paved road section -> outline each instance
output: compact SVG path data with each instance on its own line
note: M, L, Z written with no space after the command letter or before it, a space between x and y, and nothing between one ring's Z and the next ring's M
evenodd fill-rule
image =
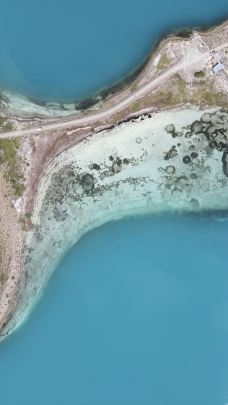
M105 120L107 118L111 115L118 112L147 93L158 85L162 82L175 74L179 71L192 65L193 65L202 60L206 63L211 57L211 51L218 51L221 49L228 47L228 41L210 51L205 52L198 56L191 59L191 61L183 61L172 66L166 71L155 78L145 85L140 89L125 99L121 101L116 105L107 110L97 113L92 114L86 117L79 118L75 118L69 117L65 120L61 119L56 123L48 124L41 126L28 129L16 130L0 134L0 138L10 138L27 136L36 134L45 131L59 129L65 129L80 125L91 124L94 122L101 120Z

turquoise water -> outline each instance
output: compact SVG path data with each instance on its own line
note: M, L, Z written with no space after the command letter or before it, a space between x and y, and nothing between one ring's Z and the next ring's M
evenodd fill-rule
M165 33L181 28L214 23L228 17L228 4L227 0L210 1L206 0L143 0L139 1L125 0L86 0L82 1L70 0L61 1L51 0L0 0L0 86L39 98L46 99L76 99L87 96L103 87L114 83L134 69L147 55L154 43Z
M196 218L145 217L108 224L88 234L72 249L59 266L42 299L29 320L16 334L0 346L0 392L1 404L8 405L159 405L224 405L228 400L228 277L227 264L228 254L227 245L228 223Z
M108 224L88 234L72 249L59 266L39 304L26 324L7 341L0 345L0 405L224 405L228 400L228 298L227 245L228 223L190 218L149 217ZM166 0L133 2L129 0L66 1L0 0L0 86L38 98L65 100L81 98L115 82L126 75L144 59L157 39L165 33L179 28L213 23L228 17L228 0L212 2L205 0Z

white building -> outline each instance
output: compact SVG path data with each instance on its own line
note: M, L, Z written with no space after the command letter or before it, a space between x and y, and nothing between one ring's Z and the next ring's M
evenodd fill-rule
M213 56L213 57L216 62L220 62L222 57L221 56L218 52L214 51L212 52Z
M223 70L223 65L219 62L215 64L212 68L214 74L218 73L219 71Z

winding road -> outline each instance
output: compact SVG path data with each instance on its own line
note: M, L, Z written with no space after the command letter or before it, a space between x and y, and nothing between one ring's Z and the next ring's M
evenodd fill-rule
M56 123L48 124L41 126L28 129L14 130L9 132L5 132L0 134L0 138L10 138L27 136L36 134L45 131L63 128L61 129L69 128L75 126L87 124L91 123L95 121L102 120L124 108L141 97L162 82L175 74L179 71L185 68L195 64L205 59L205 63L212 57L211 51L218 51L224 48L228 47L228 41L210 51L205 52L198 56L194 57L190 60L183 61L172 66L166 71L155 78L131 95L127 97L116 105L102 112L93 114L85 117L71 119L73 118L69 116L66 120L61 119Z

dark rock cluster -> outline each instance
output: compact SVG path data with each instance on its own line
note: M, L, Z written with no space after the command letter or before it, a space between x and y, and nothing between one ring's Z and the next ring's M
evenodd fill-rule
M170 134L174 135L176 131L174 124L168 124L165 128L166 132Z
M222 158L223 166L223 170L224 174L228 177L228 151L224 151Z
M215 149L223 153L222 158L222 163L224 175L228 177L228 165L227 161L228 149L228 112L224 110L220 110L212 113L206 113L202 114L201 119L193 122L188 130L185 134L185 138L191 138L197 135L199 139L204 137L208 142L208 151ZM175 138L184 134L176 131L175 126L171 123L165 127L166 132L170 134ZM197 159L198 157L198 152L194 151L188 155L183 156L183 162L186 164L190 164L192 160ZM167 160L175 156L176 151L174 146L165 154L164 160Z
M189 164L191 161L191 159L189 155L185 155L183 158L183 162L186 164Z
M194 134L198 134L202 132L203 127L200 121L196 121L192 123L191 128L191 132Z
M99 171L101 169L100 165L99 165L96 163L92 163L89 167L92 171L93 169Z
M111 155L109 158L110 162L112 163L111 166L107 165L105 166L105 170L103 170L100 174L100 179L102 180L106 177L110 177L115 175L121 172L125 166L129 164L131 161L131 159L127 158L120 158L119 156L115 156L115 157Z
M94 178L92 174L88 173L81 175L80 178L80 183L82 187L83 191L87 192L85 193L91 192L94 188Z
M181 136L186 139L182 142L181 139L178 144L172 146L164 155L164 161L170 160L173 164L157 170L163 173L162 182L158 188L164 191L167 197L167 190L178 198L180 194L185 193L185 199L189 196L189 200L194 210L199 208L199 202L195 199L191 199L191 194L196 184L200 185L199 181L205 181L209 186L211 168L209 162L209 158L215 150L220 152L221 166L221 177L216 180L221 184L225 184L225 176L228 177L228 111L221 110L211 113L203 113L200 119L192 122L192 124L182 128L179 133L172 123L165 127L165 131L174 138ZM178 161L174 160L179 155Z
M164 158L166 160L172 159L174 157L178 155L178 154L177 150L176 145L173 145L168 152L165 153Z

